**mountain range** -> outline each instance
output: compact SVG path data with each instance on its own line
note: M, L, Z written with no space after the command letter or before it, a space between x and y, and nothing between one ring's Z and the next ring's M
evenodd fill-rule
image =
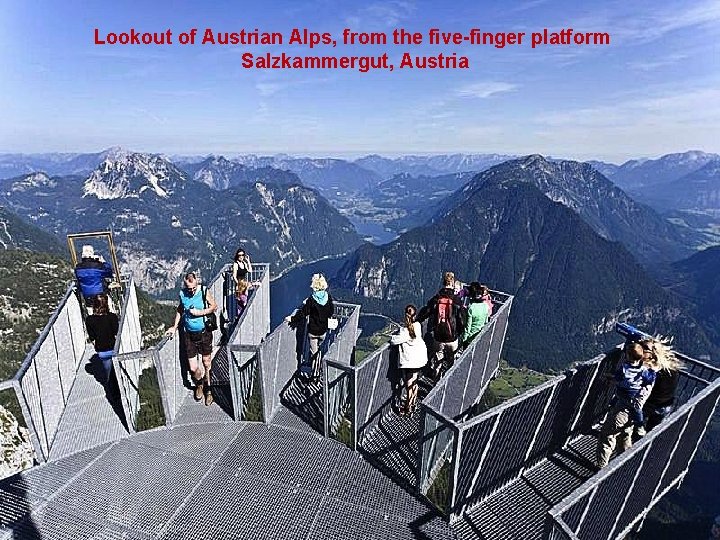
M635 189L631 193L639 199L644 200L660 210L673 210L695 212L705 212L720 218L720 157L707 162L701 167L679 178Z
M373 307L390 311L389 315L399 316L403 302L425 302L437 289L443 271L452 270L465 282L478 280L516 295L505 353L510 361L536 368L560 368L570 362L596 353L619 339L612 332L615 321L629 320L649 331L674 334L680 347L697 354L709 354L716 349L700 326L684 309L683 301L661 288L620 243L604 239L595 228L621 229L622 221L605 220L597 205L586 204L570 186L588 186L589 191L610 183L588 166L574 162L551 162L536 155L498 165L475 177L429 225L411 230L386 246L362 245L337 275L335 284L359 296L374 299ZM619 196L611 185L601 200L617 201ZM629 208L640 215L651 210L634 209L621 199L620 208Z
M720 155L698 151L689 151L682 153L667 154L657 159L640 159L627 161L610 174L610 179L620 187L627 190L673 181L702 167L711 161L719 159Z
M159 294L175 288L181 275L189 269L198 269L209 278L229 260L237 247L244 246L256 261L268 261L276 272L298 263L350 251L361 242L352 225L315 191L302 185L296 177L288 178L290 174L271 170L271 179L242 184L220 191L189 179L188 175L162 156L136 153L128 153L104 160L89 176L52 177L38 173L0 181L0 203L29 219L44 230L61 237L67 233L94 230L114 230L120 261L131 269L145 290ZM283 175L283 182L274 181L278 174Z

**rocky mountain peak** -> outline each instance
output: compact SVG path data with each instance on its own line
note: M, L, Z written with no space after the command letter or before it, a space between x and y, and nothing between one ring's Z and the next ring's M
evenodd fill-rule
M165 198L169 196L178 182L185 180L184 174L170 162L161 156L157 155L129 152L121 149L110 153L88 177L84 182L83 191L83 197L94 197L101 199L140 198L143 193L153 194L158 197Z

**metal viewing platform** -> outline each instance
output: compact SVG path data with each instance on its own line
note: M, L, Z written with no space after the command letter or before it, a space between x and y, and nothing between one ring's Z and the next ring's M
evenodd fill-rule
M256 264L250 277L256 286L240 319L234 320L234 284L226 267L207 286L220 305L220 328L215 332L212 383L215 403L208 407L193 400L177 336L143 350L134 284L129 277L125 282L114 366L121 396L107 396L92 374L80 306L71 286L14 379L0 384L2 402L28 430L38 465L0 482L0 538L384 538L583 539L620 538L639 524L658 499L682 481L720 396L720 370L685 356L676 412L598 474L593 462L597 428L610 396L602 377L611 367L605 354L479 415L476 406L498 369L513 297L494 292L495 311L490 321L437 383L423 378L420 408L410 417L399 417L393 409L398 383L393 348L385 345L356 364L355 357L360 305L336 303L337 328L328 332L317 379L309 381L298 377L298 367L309 355L304 331L282 324L270 333L269 266Z

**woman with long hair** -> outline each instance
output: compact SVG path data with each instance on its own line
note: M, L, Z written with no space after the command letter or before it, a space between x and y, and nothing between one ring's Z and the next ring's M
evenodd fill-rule
M427 364L428 358L426 345L421 335L422 331L420 323L416 321L417 309L414 305L407 305L404 312L404 324L397 335L391 336L391 344L399 347L399 366L403 374L403 378L407 393L407 397L403 414L407 416L411 415L416 409L418 390L417 380L420 370Z
M662 422L674 409L675 396L679 379L679 374L682 364L677 358L670 345L673 340L662 336L642 340L640 343L645 353L644 364L656 372L656 379L652 389L643 407L645 419L644 429L638 429L638 435L642 436L644 432L649 431Z
M109 311L108 297L105 293L95 296L93 303L93 314L86 317L86 326L90 340L93 342L96 353L92 360L99 366L100 378L102 383L107 387L110 377L112 365L112 360L115 344L116 335L119 328L119 323L117 315Z
M236 283L241 279L243 272L248 276L252 271L252 264L249 256L243 248L239 248L236 252L233 260L232 271L232 276Z

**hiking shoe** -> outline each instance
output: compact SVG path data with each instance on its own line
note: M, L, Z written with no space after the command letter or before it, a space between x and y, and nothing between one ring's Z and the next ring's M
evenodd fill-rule
M214 399L211 390L208 388L205 394L205 406L209 406L214 403Z
M201 382L195 385L194 396L195 401L200 401L203 399L204 391L204 386Z

